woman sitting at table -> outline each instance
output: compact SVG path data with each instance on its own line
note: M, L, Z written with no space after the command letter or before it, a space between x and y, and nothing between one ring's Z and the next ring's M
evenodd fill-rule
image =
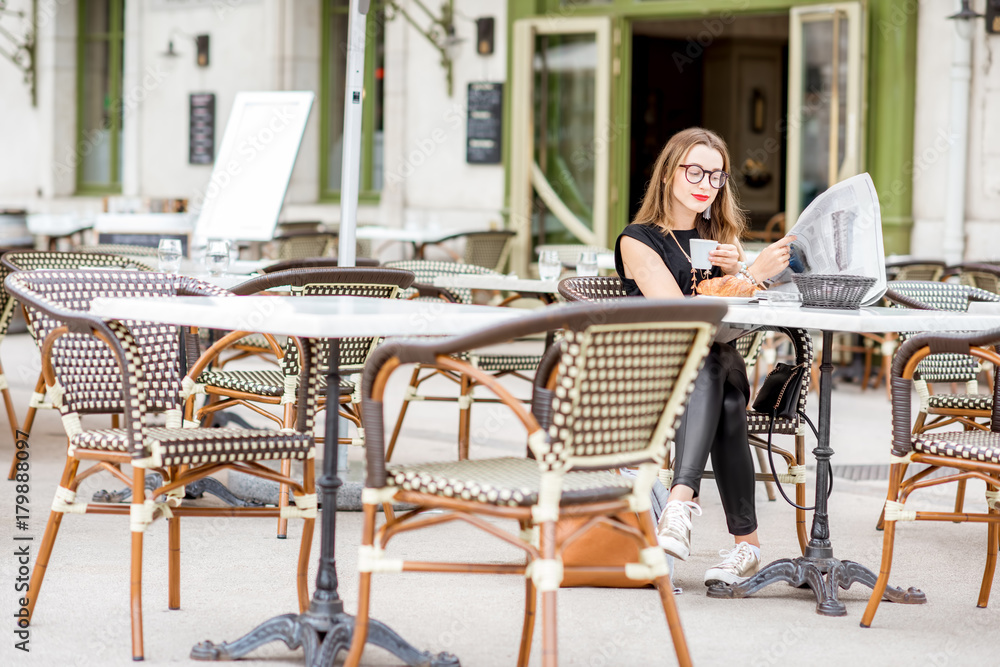
M717 134L701 128L690 128L673 135L657 158L640 210L618 238L615 249L616 270L628 294L653 298L678 298L693 294L696 281L730 275L755 286L780 273L788 264L788 245L795 237L786 237L763 250L752 266L747 267L739 240L746 223L729 182L730 157L724 141ZM691 514L702 514L698 501L700 482L710 455L728 526L736 544L722 562L706 571L704 583L738 583L757 573L760 565L760 547L755 510L755 483L745 415L750 392L744 361L738 352L728 344L713 343L674 439L674 477L667 504L658 524L659 542L666 552L683 561L690 553ZM718 241L719 245L708 254L713 268L703 271L692 268L690 241L698 238Z

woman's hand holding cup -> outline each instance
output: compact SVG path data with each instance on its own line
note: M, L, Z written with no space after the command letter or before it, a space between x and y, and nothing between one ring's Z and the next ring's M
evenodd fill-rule
M719 243L709 254L709 259L712 265L720 267L724 274L735 274L739 269L739 265L740 257L738 248L735 245Z

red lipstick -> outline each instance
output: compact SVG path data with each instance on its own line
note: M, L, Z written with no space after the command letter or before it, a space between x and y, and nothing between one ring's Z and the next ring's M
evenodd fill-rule
M706 201L709 199L709 195L693 194L692 196L702 202Z

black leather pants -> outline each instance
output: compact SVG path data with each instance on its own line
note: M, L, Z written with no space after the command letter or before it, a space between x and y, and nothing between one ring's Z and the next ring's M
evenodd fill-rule
M695 497L699 495L701 479L710 455L712 466L726 516L729 532L740 537L756 530L754 466L748 441L746 411L750 391L744 361L731 345L714 343L698 376L675 438L674 486L680 484L693 488Z

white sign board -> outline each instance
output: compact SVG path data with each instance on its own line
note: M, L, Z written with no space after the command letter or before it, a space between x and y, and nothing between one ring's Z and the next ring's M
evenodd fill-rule
M314 97L313 92L243 92L237 94L205 194L194 234L199 239L214 238L236 240L267 241L272 239Z

